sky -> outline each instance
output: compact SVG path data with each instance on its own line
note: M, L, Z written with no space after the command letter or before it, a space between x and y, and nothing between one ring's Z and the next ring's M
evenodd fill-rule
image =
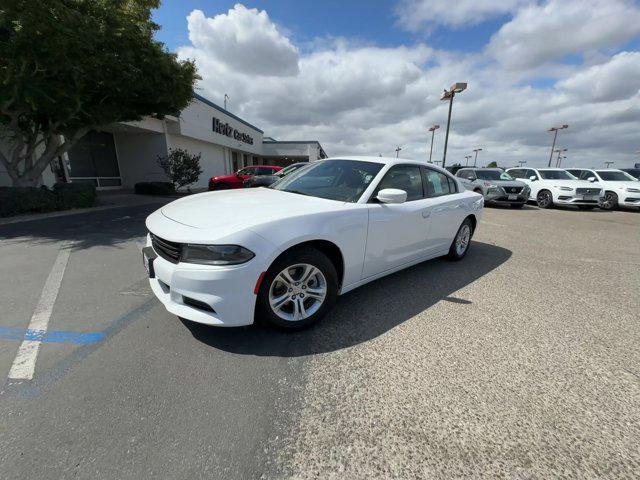
M446 163L464 163L474 148L481 148L478 164L495 161L502 166L512 166L523 160L531 168L548 164L552 139L549 127L568 124L558 135L557 148L567 148L562 166L603 166L606 160L621 168L640 161L640 63L640 1L630 0L442 0L310 1L276 0L239 3L209 0L165 0L153 17L162 27L156 37L181 58L195 60L201 78L196 91L216 103L222 104L225 93L229 95L228 109L279 140L318 140L329 155L394 155L397 145L403 158L428 159L431 136L427 128L438 123L433 149L433 160L442 160L448 104L440 100L441 92L455 82L466 82L469 88L455 97Z

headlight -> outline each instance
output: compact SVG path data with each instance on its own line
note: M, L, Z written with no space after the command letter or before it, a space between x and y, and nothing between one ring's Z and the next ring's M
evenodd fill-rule
M253 252L243 247L236 245L214 245L184 244L181 258L181 262L211 265L232 265L244 263L250 260L255 256Z
M558 188L563 191L573 191L573 189L572 187L562 186L556 186L556 188Z

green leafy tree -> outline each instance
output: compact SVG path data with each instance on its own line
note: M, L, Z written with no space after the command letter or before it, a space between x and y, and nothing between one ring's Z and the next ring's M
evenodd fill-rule
M186 150L177 148L170 150L169 156L158 156L158 164L163 170L174 186L176 190L184 186L190 185L197 182L202 172L200 165L201 154L193 155Z
M190 102L198 75L193 61L181 61L152 36L160 27L151 20L151 11L159 6L159 0L1 0L0 5L0 137L8 147L8 151L0 151L0 159L15 186L32 186L37 184L43 171L51 161L68 150L88 131L118 122L139 120L146 116L162 117L180 110Z
M487 168L496 168L498 167L497 162L494 161L490 162L487 166Z

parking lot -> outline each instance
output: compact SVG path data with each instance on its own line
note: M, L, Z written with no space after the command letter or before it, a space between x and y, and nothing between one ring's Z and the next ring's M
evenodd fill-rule
M640 469L640 213L632 211L595 211L487 208L467 257L457 264L437 259L384 278L341 297L334 311L314 329L296 333L282 333L257 326L223 330L182 321L166 312L150 292L140 258L140 238L145 234L144 218L158 206L142 205L0 226L0 376L0 477L5 478L201 478L417 478L501 475L522 478L575 477L633 478ZM49 320L49 331L38 352L33 381L9 381L7 377L54 264L63 249L71 249Z

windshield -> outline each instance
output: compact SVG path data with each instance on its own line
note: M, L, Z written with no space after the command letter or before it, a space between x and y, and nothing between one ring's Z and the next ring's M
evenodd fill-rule
M543 179L564 180L575 180L577 178L567 172L562 170L539 170L539 174Z
M602 180L607 181L635 181L635 178L628 174L624 172L620 171L597 171L597 173L601 178Z
M475 172L478 179L485 180L514 180L514 178L507 173L497 170L476 170Z
M370 162L350 160L326 160L312 163L306 168L299 169L276 182L269 188L305 195L347 202L356 202L382 168L383 164Z

